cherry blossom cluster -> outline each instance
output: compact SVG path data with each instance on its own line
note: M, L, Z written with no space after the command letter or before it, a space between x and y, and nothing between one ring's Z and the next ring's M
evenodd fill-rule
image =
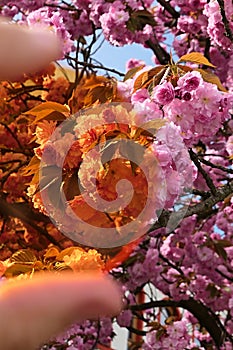
M89 233L94 241L95 233L92 224L112 228L116 225L127 224L126 217L134 218L136 224L138 216L143 215L143 220L140 216L141 225L146 225L157 217L156 210L172 207L184 188L191 188L192 182L195 178L196 174L178 127L173 123L166 123L161 119L156 119L158 123L162 123L157 132L155 141L149 136L149 141L142 135L139 128L137 112L133 110L129 111L122 106L113 104L102 109L98 108L86 114L71 118L70 122L62 127L56 127L56 121L46 121L39 122L36 128L36 135L39 146L35 150L36 156L42 161L44 169L49 168L56 175L57 169L63 169L64 174L70 174L65 178L65 185L72 175L77 173L81 185L84 192L80 195L75 193L69 200L67 209L55 206L53 200L48 198L52 195L41 187L43 197L39 192L35 192L35 183L29 187L28 193L32 198L35 207L51 216L57 223L63 232L72 232L77 223L75 213L85 221L79 224L79 230ZM126 179L133 185L134 195L130 203L123 208L117 211L117 216L112 216L111 220L103 214L101 207L95 199L94 188L90 190L97 180L98 193L104 200L113 201L116 197L115 185L122 179ZM92 204L87 203L84 196L87 193L91 193ZM111 136L104 147L101 139L106 141L109 134ZM131 161L136 165L136 170L132 170ZM143 152L140 159L136 154L137 152ZM127 156L127 160L121 159L122 155ZM148 208L140 215L144 206ZM103 159L108 156L109 151L110 159L106 158L103 164ZM115 158L119 151L120 158ZM115 134L119 138L111 138ZM106 237L102 237L102 241L106 241ZM123 141L128 138L128 144ZM86 225L86 219L90 225ZM59 218L63 218L61 223Z
M62 57L75 49L75 41L81 37L88 36L94 33L94 28L101 29L104 36L112 45L120 46L133 43L139 43L147 47L148 40L155 44L159 42L166 48L166 33L170 33L174 37L173 47L177 55L181 56L187 52L198 51L204 53L205 47L204 43L210 38L209 55L213 63L218 66L217 71L220 78L229 88L232 84L232 57L230 40L227 36L218 2L217 1L195 0L187 2L178 0L171 1L171 6L178 11L177 20L173 19L171 14L159 4L155 6L152 0L144 1L136 0L123 2L118 0L112 1L101 0L75 1L70 4L65 4L61 1L33 1L23 0L10 2L1 0L1 13L8 17L15 17L19 23L26 23L30 26L45 26L55 31L60 37L63 43ZM231 28L232 8L232 1L224 1L225 12ZM155 60L158 64L157 57Z
M82 36L87 36L93 33L93 27L101 28L105 37L111 44L119 46L136 42L143 44L152 34L152 27L155 23L152 10L152 0L142 2L138 0L122 2L118 0L114 1L109 1L101 0L75 1L70 4L64 5L58 1L34 1L23 0L19 1L1 1L2 8L1 12L4 16L21 18L20 23L26 23L30 26L44 26L55 31L61 39L63 43L63 55L73 50L73 45L75 40ZM121 30L118 29L120 25Z
M232 276L232 234L233 202L231 198L231 204L221 211L221 206L225 205L220 203L219 212L199 227L196 216L184 219L179 227L173 234L167 235L165 229L160 229L153 232L150 239L146 238L134 252L131 257L132 263L127 268L127 278L124 291L129 305L135 305L136 301L134 294L139 286L152 285L163 294L176 301L194 299L200 301L209 308L221 316L228 332L232 334L233 329L232 312L226 318L226 310L232 310L232 288L231 282ZM152 328L147 334L142 348L148 350L157 349L171 349L171 344L175 344L178 349L192 349L194 345L194 339L211 343L211 336L198 328L196 318L186 311L181 320L174 321L169 325L163 324L163 320L151 324ZM129 327L133 316L129 306L129 310L123 311L116 320L121 327ZM159 314L150 309L144 315L150 319L153 314L156 320ZM227 340L221 349L230 349L230 344ZM119 267L115 273L125 275ZM205 349L201 347L197 349Z
M208 19L208 23L207 30L208 34L213 41L218 46L222 48L226 51L228 51L232 52L233 48L233 45L231 41L227 36L226 30L222 21L222 18L218 1L214 0L205 5L204 12L204 16L205 14ZM232 20L233 10L233 6L232 1L228 0L224 1L224 11L225 9L226 16L229 21L230 29L232 30L233 29Z
M177 21L177 27L171 28L174 35L173 47L178 56L181 56L188 52L196 51L204 53L205 48L204 41L210 40L209 55L212 63L217 66L217 73L222 82L224 82L229 89L232 85L232 44L226 33L218 1L215 0L211 1L202 0L185 2L185 1L174 0L171 2L174 7L177 6L180 10L180 15ZM224 7L231 30L232 28L232 1L224 1Z
M177 350L190 349L188 346L190 340L190 336L187 331L187 324L184 319L181 321L177 321L175 322L171 325L166 328L166 331L164 328L164 334L161 334L161 336L157 336L157 331L151 331L147 333L145 341L142 348L144 350L168 350L173 348L174 346Z
M86 321L82 323L72 325L69 329L62 334L51 340L55 346L46 345L40 349L42 350L46 350L48 349L55 350L59 347L63 347L67 350L73 350L77 349L84 350L91 350L96 344L96 339L98 339L98 343L104 345L108 346L111 340L113 331L112 326L112 320L109 318L103 318L96 322Z
M151 93L144 89L139 90L132 94L131 100L135 107L141 109L141 113L145 119L150 113L161 115L163 112L163 116L171 122L180 127L181 134L187 146L191 146L197 144L199 140L207 143L219 129L224 122L229 119L233 100L232 95L219 91L216 85L204 81L201 75L198 71L192 71L178 78L176 86L171 83L169 77L162 83L154 87Z
M55 78L55 68L51 66L33 76L25 76L17 83L1 82L0 87L1 203L0 272L3 277L12 254L27 247L41 263L49 249L73 248L84 235L88 237L87 247L96 241L109 243L106 251L78 248L64 257L62 263L77 272L83 269L106 270L121 281L125 299L125 309L115 318L118 325L144 334L135 346L147 350L159 349L196 350L231 350L233 329L233 204L232 193L228 191L232 183L233 133L232 111L233 107L233 55L229 31L233 31L232 22L233 6L230 0L224 1L225 21L217 0L176 0L155 2L151 0L77 0L73 1L31 0L8 1L0 0L0 14L29 26L44 26L56 33L63 42L61 59L76 50L77 63L72 53L67 62L76 70L76 86L64 77ZM127 77L121 81L96 75L92 52L99 34L114 46L138 43L154 51L153 62L163 67L148 67L142 60L132 59L126 64ZM110 347L114 336L112 320L107 318L94 322L88 321L74 325L41 349L91 349L103 346ZM27 111L45 101L54 101L59 111L39 118ZM173 63L177 57L194 51L204 54L209 61L207 69L202 60L186 65ZM124 225L132 224L129 239L124 241ZM109 233L113 229L117 244L111 249L111 239L102 229ZM135 318L143 318L145 328L135 325ZM222 333L217 340L213 331L215 323ZM166 46L168 33L172 46L172 56L169 61L170 46ZM74 234L78 216L84 222ZM16 278L27 278L27 275L16 270ZM146 295L147 300L139 302L140 293ZM32 171L25 174L25 167L30 163ZM122 201L119 207L114 206L118 199ZM48 223L48 214L55 225ZM111 211L106 211L106 202L110 207ZM217 80L213 73L219 77L223 85ZM151 78L154 68L158 72ZM24 221L26 215L31 221Z

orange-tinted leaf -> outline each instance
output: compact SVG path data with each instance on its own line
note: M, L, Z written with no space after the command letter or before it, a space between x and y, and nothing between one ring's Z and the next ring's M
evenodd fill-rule
M133 78L136 73L142 69L145 65L142 65L134 67L131 69L129 69L125 75L124 79L122 80L124 81L129 80L127 79Z
M140 137L140 135L144 133L145 131L150 133L152 137L153 134L154 136L154 133L166 124L167 120L165 119L155 119L153 120L152 120L142 124L137 130L134 136L134 139L136 139Z
M150 328L151 326L151 330L157 330L161 328L161 324L157 321L151 321L153 322L148 322L147 324Z
M9 266L6 270L4 274L4 276L8 278L22 274L25 274L31 272L33 268L33 264L32 263L28 264L18 263L13 263L13 264Z
M84 85L85 89L91 89L96 87L97 86L105 86L105 85L109 80L109 79L103 76L100 76L92 75L87 79L86 78L85 83Z
M227 90L222 84L219 78L214 74L208 71L201 69L195 69L201 73L203 80L209 83L215 84L218 88L220 91L227 92Z
M57 256L56 260L59 261L63 261L63 260L66 255L70 256L73 252L73 251L77 249L82 249L74 246L71 247L67 248L61 251Z
M160 73L165 72L166 66L159 66L157 67L151 69L151 70L144 72L136 78L135 82L134 83L134 91L138 90L139 89L148 87L149 85L152 81L152 79L156 77L157 75L160 76L159 72ZM160 81L162 78L162 73L161 76ZM159 83L158 81L157 84Z
M154 119L142 124L140 127L140 128L148 131L152 130L156 130L155 131L159 129L165 125L167 121L166 119Z
M51 120L57 120L62 121L66 119L66 118L69 114L69 109L65 106L56 102L44 102L46 103L42 103L39 105L24 113L27 114L33 115L37 118L32 122L35 123L44 119Z
M84 105L85 107L89 107L95 103L97 102L100 103L110 102L114 100L114 98L116 95L116 83L112 81L107 81L103 84L101 84L90 88L87 94L84 99Z
M193 69L192 68L188 66L182 65L177 64L177 67L186 73L187 72L193 71Z
M114 79L107 78L102 76L97 76L93 75L88 78L83 79L73 92L71 99L69 101L69 105L72 114L83 108L92 106L92 105L101 103L110 102L114 101L117 96L117 85Z
M59 252L59 251L56 247L53 247L49 248L46 252L44 256L45 259L56 258L58 256Z
M46 110L56 111L61 113L65 113L69 112L68 108L65 106L59 103L55 102L45 102L38 105L30 110L24 113L25 114L30 114L37 115L42 112Z
M145 72L144 72L137 77L134 83L134 91L135 91L142 88L144 83L149 80L150 81L151 79L151 78L149 79L149 72L151 71L147 71Z
M35 156L34 155L31 159L29 164L22 169L22 174L26 176L27 176L35 174L35 172L37 172L39 168L40 164L40 160Z
M24 249L26 250L20 250L16 252L11 256L10 261L13 262L23 263L24 262L30 262L32 263L37 261L37 259L34 253L29 249Z
M173 324L176 320L177 319L173 316L169 316L169 317L165 319L165 324L169 325Z
M67 200L71 200L72 199L76 196L80 194L80 190L78 181L78 177L76 173L72 173L74 174L67 174L64 179L63 188L64 193Z
M210 63L208 59L200 53L198 52L193 52L182 56L179 60L178 62L190 62L198 64L202 64L213 68L217 68L211 63Z
M66 117L65 115L61 113L56 111L52 111L51 113L45 114L47 113L42 113L38 116L37 116L33 122L33 124L39 123L38 122L43 120L58 121L63 121L67 118Z
M101 344L97 344L97 349L100 350L115 350L111 348Z
M87 95L84 100L85 101L85 105L86 107L90 106L96 102L104 103L105 102L108 100L106 93L107 93L107 89L103 86L97 86L95 87L90 89Z
M37 137L38 136L34 135L29 142L29 144L36 142L37 138Z
M32 179L30 183L32 185L36 185L35 193L37 190L37 189L39 182L40 177L39 176L39 169L38 169Z

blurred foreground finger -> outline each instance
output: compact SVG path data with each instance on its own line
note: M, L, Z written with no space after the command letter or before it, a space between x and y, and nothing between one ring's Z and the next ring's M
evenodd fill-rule
M67 273L58 276L49 274L37 275L32 279L13 282L3 282L0 289L0 348L6 350L30 350L35 349L41 344L45 343L48 339L62 331L69 325L77 321L81 321L85 319L96 319L101 316L113 316L119 313L122 307L122 299L119 286L113 280L101 274L74 274Z
M0 24L0 80L14 80L21 76L24 73L33 73L45 67L52 61L61 57L61 43L55 34L48 30L40 28L31 28L7 22L1 19Z

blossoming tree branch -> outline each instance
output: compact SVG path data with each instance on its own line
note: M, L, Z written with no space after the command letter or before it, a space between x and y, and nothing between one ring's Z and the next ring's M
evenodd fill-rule
M77 0L73 1L47 0L26 0L10 1L0 0L0 13L4 20L29 27L44 28L56 34L62 44L59 61L34 74L24 73L16 81L0 81L0 260L1 281L30 279L39 272L63 274L67 271L109 274L121 283L125 301L124 310L116 317L76 323L46 343L41 345L41 349L111 349L114 336L114 324L129 330L128 349L159 350L231 350L233 346L233 169L232 165L233 153L233 4L231 0L173 0L169 1L135 0ZM114 66L114 56L111 67L107 67L95 58L95 53L101 50L105 40L116 47L137 43L152 53L151 67L142 60L133 58L128 61L124 72L119 72Z

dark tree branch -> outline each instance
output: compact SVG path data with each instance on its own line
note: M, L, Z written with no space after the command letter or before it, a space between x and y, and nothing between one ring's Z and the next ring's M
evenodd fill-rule
M209 197L210 196L209 192L203 191L197 189L193 189L192 192L194 194L198 196L200 196L204 198L205 199Z
M21 95L26 94L30 94L28 93L40 90L43 91L48 91L49 89L42 86L44 85L33 85L31 86L23 86L19 88L14 88L9 89L9 95L11 96L7 101L7 102L11 102L14 99L21 96Z
M74 6L70 4L64 4L67 6L62 6L57 4L45 3L44 6L45 6L57 9L58 8L65 11L78 11L76 12L81 11L79 10Z
M180 307L187 310L193 314L199 321L201 325L205 327L213 339L218 349L220 349L220 347L223 343L227 335L226 331L218 317L211 312L203 303L192 298L186 300L177 301L169 300L165 300L153 301L142 304L135 305L131 305L130 308L133 311L141 311L158 307L160 308L172 306L173 307Z
M233 277L230 277L223 273L223 272L216 268L215 271L217 272L224 278L231 282L233 282Z
M215 168L231 174L233 174L233 169L222 167L224 166L218 165L217 165L211 162L206 160L203 158L200 159L199 157L200 162L212 168Z
M37 225L34 221L40 222L41 221L46 222L45 218L47 218L45 216L39 213L34 212L27 204L28 203L12 203L12 204L7 202L5 196L0 194L0 214L5 218L13 217L14 218L19 218L23 223L32 228L48 239L48 241L59 247L60 247L59 242L58 242L51 236L49 234L46 229L43 228ZM49 219L48 222L50 222Z
M163 47L158 44L160 43L155 43L151 40L147 40L146 43L147 46L153 51L160 63L160 64L164 65L168 64L170 60L170 56Z
M193 161L196 166L198 170L202 175L206 182L206 183L210 189L212 194L215 195L216 195L216 189L212 179L211 178L207 173L202 167L200 163L200 161L196 153L195 154L191 148L189 151L189 152L191 160Z
M133 333L141 336L144 336L148 333L145 331L139 330L133 327L130 326L126 328L128 329L128 330Z
M224 26L226 33L225 32L226 37L228 37L231 41L233 44L233 34L230 27L230 24L226 16L224 5L224 0L217 0L217 1L219 5L222 18Z
M170 3L165 0L157 0L158 3L164 7L164 8L173 18L178 19L180 16L179 12L176 11L170 4Z
M149 233L159 228L166 227L170 218L171 214L172 216L172 222L180 222L182 219L196 214L197 215L199 216L204 214L205 213L210 211L213 207L213 206L222 201L231 194L233 193L233 181L230 182L230 183L218 189L216 189L216 195L212 195L209 192L210 196L207 199L193 206L191 206L187 209L188 208L183 208L174 213L175 212L170 212L164 210L159 218L158 222L151 226L152 227L148 230L148 234Z
M210 59L210 54L209 50L210 52L211 43L210 38L206 38L205 41L206 44L205 45L204 55L209 61Z

